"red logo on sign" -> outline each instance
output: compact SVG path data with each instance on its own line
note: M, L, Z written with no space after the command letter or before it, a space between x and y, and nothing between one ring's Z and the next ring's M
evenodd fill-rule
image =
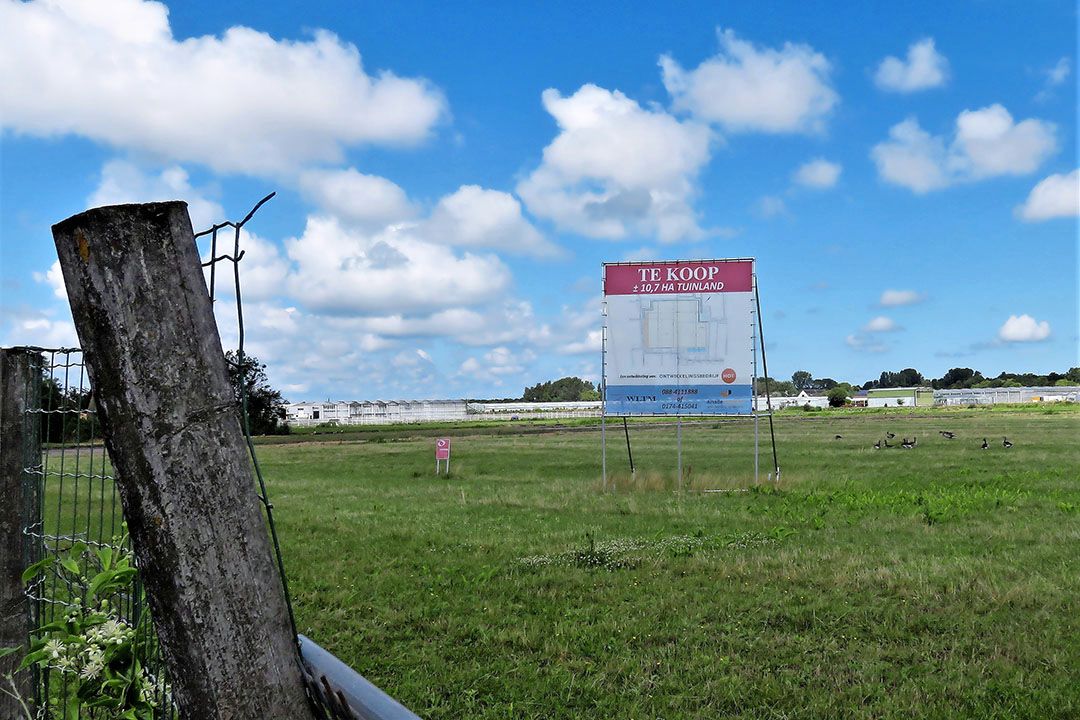
M436 447L435 451L437 460L449 460L450 454L451 442L449 438L441 438L436 440Z
M730 368L727 368L722 371L721 375L721 379L726 383L733 383L736 378L736 373L734 369Z

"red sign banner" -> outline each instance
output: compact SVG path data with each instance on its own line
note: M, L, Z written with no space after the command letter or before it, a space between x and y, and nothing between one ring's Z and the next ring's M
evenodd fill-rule
M451 442L449 438L441 438L436 440L436 445L435 454L436 460L450 460Z
M604 280L604 295L631 295L736 292L750 292L753 288L753 261L748 260L732 261L694 261L639 263L623 265L605 265Z

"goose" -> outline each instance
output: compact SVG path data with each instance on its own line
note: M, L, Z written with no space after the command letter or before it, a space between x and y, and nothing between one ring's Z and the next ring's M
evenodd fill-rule
M1008 441L1007 437L1003 437L1003 447L1007 449L1012 447L1013 443L1009 441Z
M839 440L839 439L843 439L843 436L838 434L836 434L834 439Z
M904 449L910 449L914 447L914 443L909 441L905 438L904 438L901 445Z
M895 434L891 432L887 432L886 437L889 439L893 439L895 438Z
M986 450L989 446L986 438L984 438L981 447L982 450Z
M950 431L940 431L940 433L944 438L949 439L955 439L955 433L954 433Z
M883 441L879 440L873 445L874 449L878 449L879 451L882 447L882 442Z
M917 437L914 437L914 435L911 443L912 447L915 447L917 444Z
M894 447L888 443L887 439L885 439L884 442L884 446L887 448Z

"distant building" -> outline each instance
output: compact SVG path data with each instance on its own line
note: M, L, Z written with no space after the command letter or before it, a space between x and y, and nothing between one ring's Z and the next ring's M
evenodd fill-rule
M602 406L601 400L591 401L544 402L491 402L485 403L473 402L468 405L469 415L476 419L553 419L583 417L600 417Z
M583 417L600 417L601 401L533 403L523 402L505 402L471 403L464 400L392 400L328 401L290 403L286 405L287 422L298 427L322 425L364 425L432 422L450 422L468 420L504 420L553 419Z
M286 419L293 426L311 426L323 424L354 425L447 421L467 419L467 403L463 400L406 400L328 401L322 402L308 402L290 403L286 405Z
M829 407L827 393L802 390L797 396L782 396L772 395L770 399L773 411L791 407L798 407L825 408ZM768 407L765 395L759 395L755 400L755 409L760 412L766 411Z
M867 390L866 407L917 407L932 406L935 402L933 389L929 387L906 387L902 388L876 388Z
M1016 387L980 388L938 390L934 391L934 402L938 405L986 405L1008 403L1051 402L1080 402L1080 386L1047 386L1042 387Z

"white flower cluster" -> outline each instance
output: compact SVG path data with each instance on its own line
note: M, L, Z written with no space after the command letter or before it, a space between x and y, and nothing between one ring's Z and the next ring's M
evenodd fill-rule
M118 647L133 641L136 629L116 617L110 617L104 621L89 628L81 635L69 635L66 642L57 638L50 639L44 646L45 660L48 667L61 673L77 676L81 682L93 682L104 679L104 673L107 663L106 654L109 647ZM168 699L171 689L143 667L136 678L135 687L140 702L156 707L160 697ZM77 616L73 614L66 617L69 622L75 620Z
M89 629L86 633L85 637L88 642L99 646L121 645L133 638L134 634L134 629L122 622L110 617L106 622Z

